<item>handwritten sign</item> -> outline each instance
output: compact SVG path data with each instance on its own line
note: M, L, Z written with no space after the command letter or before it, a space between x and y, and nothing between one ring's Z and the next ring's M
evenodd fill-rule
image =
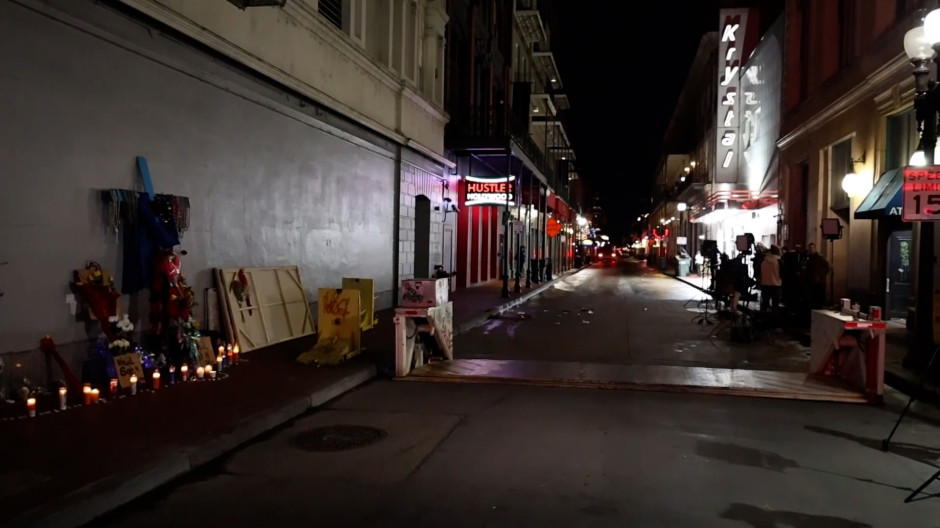
M197 341L198 358L200 366L212 365L215 366L216 362L216 354L213 348L212 342L210 337L204 337L199 338Z
M135 374L140 382L144 380L144 372L140 357L136 352L115 356L113 358L120 386L123 388L128 388L131 386L130 377Z

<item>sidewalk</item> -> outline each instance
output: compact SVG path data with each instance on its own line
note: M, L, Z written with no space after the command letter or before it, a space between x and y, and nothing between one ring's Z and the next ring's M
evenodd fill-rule
M314 345L315 337L303 338L246 354L241 363L226 370L224 379L171 385L167 376L159 390L140 389L139 394L92 406L82 406L77 399L66 412L47 412L56 406L57 396L39 400L37 418L25 419L25 407L0 402L0 436L8 447L0 475L0 526L79 526L189 472L194 469L374 378L381 367L393 365L393 310L378 311L379 325L362 334L363 354L339 366L317 368L296 363L296 355ZM455 333L465 332L546 289L573 270L507 299L500 298L501 283L497 282L454 292Z
M905 367L903 361L908 352L907 329L903 324L889 322L886 332L885 353L885 367L884 380L886 385L910 397L915 393L920 382L920 373ZM918 397L922 402L940 405L940 394L935 386L929 383ZM679 277L674 273L659 271L663 274L685 283L694 288L704 291L697 283L702 280L700 276L692 275L685 277ZM790 333L801 342L810 343L810 330L806 328L792 328Z

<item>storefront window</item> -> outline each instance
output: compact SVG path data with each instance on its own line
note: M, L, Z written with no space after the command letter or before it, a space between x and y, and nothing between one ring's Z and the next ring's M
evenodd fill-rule
M905 166L916 148L918 140L916 117L914 110L909 110L900 114L889 116L886 123L886 138L885 169L893 169Z

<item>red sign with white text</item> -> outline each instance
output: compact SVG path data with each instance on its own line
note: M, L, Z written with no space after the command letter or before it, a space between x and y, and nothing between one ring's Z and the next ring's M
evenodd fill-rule
M940 220L940 166L934 165L923 167L905 167L903 173L902 202L902 218L905 222L918 221L935 221Z

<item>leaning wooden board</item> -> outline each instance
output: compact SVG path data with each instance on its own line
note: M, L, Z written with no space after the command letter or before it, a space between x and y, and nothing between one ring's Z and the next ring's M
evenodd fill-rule
M313 334L315 330L299 268L295 266L278 267L236 268L217 268L216 274L226 331L229 341L238 343L241 351L246 352L269 345Z

